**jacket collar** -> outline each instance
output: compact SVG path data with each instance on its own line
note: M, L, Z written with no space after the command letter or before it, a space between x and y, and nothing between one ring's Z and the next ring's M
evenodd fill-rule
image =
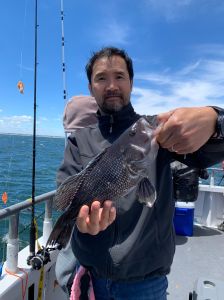
M135 122L140 118L140 114L139 116L134 110L131 103L128 104L128 105L124 107L119 111L106 115L101 115L100 111L98 109L97 114L97 115L99 123L99 127L101 132L104 136L105 137L111 136L115 137L118 136Z

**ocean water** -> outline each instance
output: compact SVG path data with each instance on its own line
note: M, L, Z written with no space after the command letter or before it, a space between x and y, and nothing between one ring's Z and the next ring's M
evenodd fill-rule
M5 208L9 206L23 201L31 197L32 191L32 136L22 135L10 135L0 134L0 196L6 191L8 195L8 200L6 204L3 203L0 197L0 209ZM63 138L44 137L38 136L36 140L36 192L36 196L54 190L56 187L56 183L55 179L57 170L63 158L65 142ZM28 244L29 236L29 227L31 216L31 210L26 210L20 213L19 226L19 232L20 246L21 248ZM8 219L0 220L0 260L5 259L5 237L8 230ZM42 226L40 225L43 218L43 211L44 204L40 204L35 207L35 214L37 218L39 235L41 235Z
M8 201L5 205L0 198L0 209L7 207L13 204L21 202L31 197L32 188L31 184L32 176L32 136L18 135L8 135L0 134L0 195L7 191L8 197ZM63 158L65 141L64 138L42 137L37 137L36 144L36 196L37 196L55 189L56 185L55 179L57 170ZM20 249L29 243L29 228L31 216L31 210L26 210L20 213L19 225L19 229ZM5 239L8 229L8 219L0 221L0 261L5 260L6 250L6 244ZM38 222L38 227L39 235L41 235L42 226L41 225L43 218L44 204L36 205L35 212ZM224 185L224 178L221 182L223 172L217 172L215 179L215 184L219 184ZM56 219L58 215L56 212L53 215ZM209 184L209 180L202 182L208 184ZM221 167L221 165L216 165L216 167Z

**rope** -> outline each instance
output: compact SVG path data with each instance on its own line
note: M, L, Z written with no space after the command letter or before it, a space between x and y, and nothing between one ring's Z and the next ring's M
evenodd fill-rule
M20 268L19 269L20 271L24 273L26 277L25 280L25 287L24 285L22 276L20 276L15 273L8 271L10 270L5 269L6 273L8 273L8 274L16 277L20 279L22 284L22 299L25 300L26 290L27 290L28 278L28 274L24 269Z

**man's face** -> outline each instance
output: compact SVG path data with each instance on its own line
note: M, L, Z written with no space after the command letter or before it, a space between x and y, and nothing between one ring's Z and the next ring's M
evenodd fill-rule
M132 88L132 82L130 82L129 74L127 68L125 60L119 56L115 55L109 58L104 57L97 59L94 64L91 79L91 84L89 84L89 89L92 96L95 97L97 103L101 110L105 112L110 112L119 111L122 107L127 105L130 101L130 96Z

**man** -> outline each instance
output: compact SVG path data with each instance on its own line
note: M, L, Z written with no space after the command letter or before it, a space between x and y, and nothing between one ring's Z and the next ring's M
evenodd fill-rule
M114 204L108 199L101 208L99 201L93 201L91 207L84 205L80 210L72 238L70 247L62 252L56 266L59 282L62 277L61 285L70 284L62 278L72 278L75 267L70 260L76 258L78 262L89 270L92 276L94 292L97 300L112 299L126 299L130 300L145 299L166 300L167 280L166 276L170 271L175 249L173 223L174 203L172 193L172 179L170 165L171 160L177 160L193 167L206 168L224 159L224 141L220 125L223 120L223 112L220 108L204 107L195 108L179 108L157 116L158 121L163 124L157 135L157 141L160 146L158 153L156 165L156 180L157 198L153 207L149 208L136 201L134 190ZM99 107L98 114L98 124L77 130L69 138L63 162L59 170L57 180L59 185L66 177L81 171L88 163L94 157L118 138L122 132L132 125L140 116L134 112L130 99L134 74L131 60L124 51L116 48L104 48L92 56L86 67L90 93L96 100ZM67 259L67 267L63 264Z

